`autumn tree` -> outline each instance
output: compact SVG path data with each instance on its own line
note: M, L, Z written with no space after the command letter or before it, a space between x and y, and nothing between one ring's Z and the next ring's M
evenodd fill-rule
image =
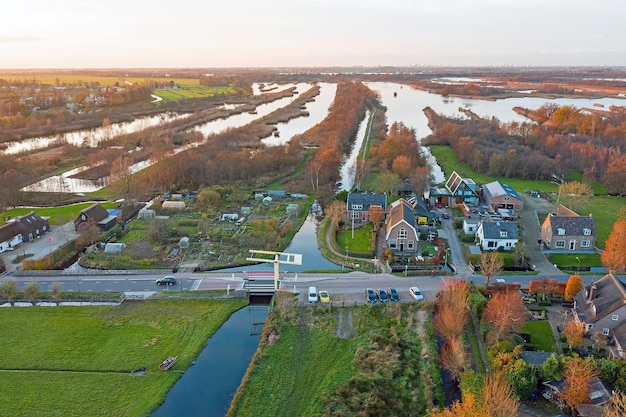
M490 251L486 252L482 252L479 264L482 273L485 277L485 287L488 288L489 286L490 280L500 272L502 271L504 263L502 259L498 253L494 251Z
M570 347L576 348L582 345L585 331L585 323L578 321L576 318L572 317L567 320L563 327L563 332Z
M583 283L581 275L571 275L568 280L566 286L565 290L564 297L566 301L572 301L575 295L582 291L583 287Z
M524 325L527 320L527 311L519 294L513 291L507 291L505 292L496 292L488 303L483 312L482 319L492 328L494 339L499 340L517 331Z
M346 218L347 209L346 207L346 203L342 201L334 201L326 207L325 212L326 216L331 219L335 226L339 225L340 222Z
M626 271L626 217L622 217L614 223L611 233L606 241L604 250L601 255L601 260L604 267L611 271Z
M588 207L589 199L593 194L593 189L588 183L575 181L560 183L559 190L559 195L560 203L576 212L584 211Z
M574 410L582 404L590 401L588 384L595 375L595 369L591 361L576 357L568 360L565 365L564 378L564 388L559 395L560 400L565 402Z
M626 393L617 390L613 390L612 394L608 403L604 405L602 417L622 417L626 415Z
M385 218L385 212L382 206L378 205L371 205L368 210L368 214L369 216L370 222L374 224L377 231L382 224Z
M442 366L450 372L450 375L458 381L460 379L461 373L465 370L467 355L462 341L459 336L455 335L446 339L441 348L440 358Z
M426 190L428 190L434 182L434 177L431 170L430 166L419 166L414 168L411 174L410 179L410 183L414 193L418 196L423 196Z
M396 174L401 178L408 178L412 170L412 162L410 157L406 155L399 155L394 158L391 168L391 171Z
M40 292L40 287L38 282L30 282L24 286L24 296L30 300L32 301L36 300L39 296Z
M390 172L382 172L378 177L377 183L375 187L376 191L390 195L394 188L402 183L401 178L397 174Z
M132 177L132 162L127 156L122 156L113 161L110 173L109 180L113 187L119 190L125 197L129 201L132 195L134 181Z
M445 284L441 284L439 291L437 292L435 304L436 308L433 325L436 332L445 339L460 336L466 322L468 301L469 299L467 283L459 279L449 279Z

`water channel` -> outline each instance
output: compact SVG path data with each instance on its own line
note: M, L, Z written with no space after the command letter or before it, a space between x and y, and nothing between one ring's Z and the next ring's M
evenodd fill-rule
M208 341L206 346L192 365L168 393L163 404L150 416L155 417L190 416L219 417L224 416L247 368L252 357L257 349L263 325L268 313L268 305L249 305L233 314Z

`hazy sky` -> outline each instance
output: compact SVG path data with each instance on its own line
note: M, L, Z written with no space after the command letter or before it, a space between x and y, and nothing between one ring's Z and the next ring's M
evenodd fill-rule
M6 0L9 4L3 6L0 22L0 68L173 67L216 67L424 65L626 65L626 0L251 0Z

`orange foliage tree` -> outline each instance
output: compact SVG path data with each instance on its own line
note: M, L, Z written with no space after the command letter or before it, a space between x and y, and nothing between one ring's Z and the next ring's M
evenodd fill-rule
M447 339L456 336L460 336L466 321L467 315L467 309L469 297L467 283L459 278L448 280L441 286L437 294L435 303L436 307L435 318L433 323L434 327L438 334Z
M583 288L583 283L581 275L573 275L569 277L566 286L564 296L566 301L572 301L574 296L580 292Z
M585 360L581 358L572 358L566 362L565 366L564 377L565 386L564 390L560 393L559 398L566 403L573 409L575 409L582 404L590 401L588 389L588 385L590 381L595 375L595 367L589 360Z
M626 270L626 217L623 217L614 223L612 231L606 242L604 251L601 255L601 259L604 267L612 271L622 271Z
M452 377L459 381L461 375L465 368L467 357L463 343L460 338L461 337L455 335L455 336L450 337L443 343L440 356L442 366L449 371Z
M578 347L582 345L584 335L585 331L585 324L577 320L573 316L564 324L563 331L565 336L570 347Z
M483 313L482 318L491 328L496 341L517 331L524 325L527 320L527 311L518 292L508 291L506 292L499 292L495 293L487 304Z

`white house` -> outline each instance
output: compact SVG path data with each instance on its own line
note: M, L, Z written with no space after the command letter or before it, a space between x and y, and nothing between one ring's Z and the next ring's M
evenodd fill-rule
M519 239L519 235L517 223L508 221L481 221L476 232L476 239L480 247L484 250L496 250L500 247L504 248L504 250L513 250Z

